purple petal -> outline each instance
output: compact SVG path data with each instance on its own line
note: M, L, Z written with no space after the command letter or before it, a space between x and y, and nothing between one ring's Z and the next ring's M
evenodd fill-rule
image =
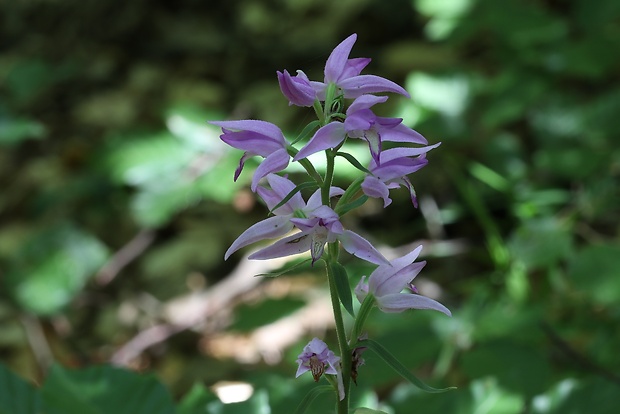
M289 101L289 105L306 106L312 106L314 102L316 94L311 84L303 72L298 71L298 76L293 77L285 69L283 73L277 72L278 81L282 92Z
M338 236L338 239L341 243L344 249L351 254L357 257L375 264L389 264L389 261L379 252L374 248L370 242L359 235L349 230L345 230L342 234Z
M320 128L311 139L298 153L293 159L294 162L304 158L317 152L338 146L345 138L346 134L343 123L339 122L332 122Z
M267 205L270 210L282 201L296 186L293 182L284 177L274 174L269 174L266 177L271 189L270 191L259 186L257 190ZM292 214L295 210L304 208L305 204L300 193L298 192L286 203L273 212L276 214ZM262 194L267 193L267 199Z
M348 115L344 122L345 129L350 136L354 137L359 138L362 131L365 131L369 129L374 125L376 117L374 113L369 109L362 109ZM353 135L350 133L354 133Z
M369 293L369 289L368 282L366 282L366 276L362 276L362 277L356 286L354 290L354 292L360 303L362 303L368 294Z
M262 260L288 256L302 253L310 250L312 242L312 236L306 233L301 232L279 240L273 244L254 253L249 256L249 259Z
M264 135L282 143L284 145L285 141L284 137L280 129L275 125L266 121L256 120L236 120L232 121L209 121L210 124L216 125L226 129L242 131L249 131Z
M240 158L238 167L236 169L234 175L234 181L236 182L242 171L244 167L245 162L250 158L256 154L245 152L241 158Z
M368 109L376 104L386 102L388 98L387 96L363 95L361 95L353 101L346 111L348 116L353 113L364 109Z
M348 59L346 63L340 79L345 79L351 77L358 76L365 67L371 62L371 58L351 58L353 59Z
M357 34L352 34L335 47L328 58L326 63L324 72L325 78L325 83L328 83L332 82L337 83L341 77L345 70L349 55L354 44L357 38Z
M378 297L390 294L399 293L408 286L411 281L414 280L426 264L425 260L420 262L413 262L404 267L390 273L383 277L379 277L373 273L369 279L369 290Z
M284 148L274 152L266 158L257 168L252 179L251 186L252 191L256 192L256 189L260 180L261 179L269 174L281 171L289 165L290 156L285 148Z
M416 131L406 126L401 123L391 127L386 127L381 129L384 140L395 142L402 142L425 145L428 144L427 140L420 134ZM377 122L383 126L386 118L378 118ZM394 118L390 119L393 120Z
M385 183L375 177L369 175L366 177L361 185L362 191L368 196L374 198L382 198L384 202L384 208L391 204L392 201L389 197L389 190Z
M321 190L315 191L308 200L306 206L303 210L308 214L309 214L318 208L322 205ZM330 198L344 194L344 190L338 187L331 186L329 196Z
M451 312L442 304L434 300L427 297L415 294L401 293L396 293L376 298L378 307L384 312L389 313L399 313L409 309L427 309L436 310L445 314L451 317Z
M243 232L233 243L225 253L225 260L227 260L229 256L241 248L261 240L274 238L282 236L288 232L294 227L287 216L274 216L261 221L253 225Z
M393 82L384 78L374 75L361 75L346 79L345 79L337 83L341 89L343 89L345 98L356 98L362 95L367 94L386 92L390 92L397 93L409 98L410 96L405 89Z
M250 131L243 131L233 132L227 131L220 136L221 140L232 147L263 156L265 157L279 149L284 148L284 143L265 135Z
M369 291L376 296L383 296L392 293L399 293L407 284L415 278L425 263L420 266L421 262L417 263L415 261L423 247L419 246L408 254L390 262L390 266L386 265L381 265L372 272L369 278Z
M393 148L383 151L381 155L381 163L384 164L388 163L399 158L403 158L407 157L418 156L424 154L433 149L438 147L442 142L436 144L428 146L420 147L401 147ZM381 134L386 141L385 134Z

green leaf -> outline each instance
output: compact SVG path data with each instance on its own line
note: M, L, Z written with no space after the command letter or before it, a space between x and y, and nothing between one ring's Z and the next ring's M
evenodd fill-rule
M44 413L50 414L172 414L176 411L172 398L166 389L155 377L137 374L133 372L109 366L94 366L78 370L69 370L55 364L50 371L47 379L41 390L43 398Z
M620 246L613 244L599 244L585 247L574 256L569 263L569 270L568 275L577 290L584 293L599 303L610 306L617 304L620 299L620 279L618 276L618 269L620 269Z
M312 260L311 258L302 261L292 266L288 267L285 269L277 272L263 273L255 275L254 277L258 277L275 278L283 275L294 270L311 261Z
M331 385L321 385L323 386L318 386L312 389L303 399L293 414L303 414L307 409L312 402L320 395L327 392L335 392Z
M280 207L287 203L295 194L305 189L318 187L318 185L315 181L311 181L309 182L305 182L298 185L285 196L280 203L277 204L274 208L270 210L269 214L276 210Z
M203 414L207 413L207 406L213 404L217 405L220 401L216 395L208 389L203 386L202 384L196 383L186 395L182 399L178 404L176 414Z
M372 173L369 170L362 166L360 162L354 157L351 154L343 152L337 152L336 155L344 158L356 168L361 171L370 174Z
M80 291L89 279L103 264L107 257L107 248L95 237L70 225L61 225L35 235L30 241L23 246L18 259L7 273L5 282L12 297L22 308L39 315L48 315L56 313L69 303Z
M306 138L319 126L320 126L320 121L316 120L315 120L306 125L306 126L299 135L291 144L292 145Z
M339 205L337 209L334 211L340 216L341 216L352 210L357 208L361 206L368 200L368 196L364 195L355 200L341 206Z
M330 268L333 275L338 295L342 304L349 314L353 317L355 317L353 308L352 299L351 289L346 269L339 263L335 262L336 263L329 263Z
M363 408L356 408L353 412L353 414L387 414L386 412L362 407Z
M41 397L38 391L32 386L20 378L0 363L0 414L37 414L41 412Z
M450 387L442 389L437 389L429 386L415 376L390 353L381 345L373 340L368 339L363 341L358 342L358 347L366 347L374 352L388 365L409 382L424 391L431 393L440 393L456 389L456 387Z

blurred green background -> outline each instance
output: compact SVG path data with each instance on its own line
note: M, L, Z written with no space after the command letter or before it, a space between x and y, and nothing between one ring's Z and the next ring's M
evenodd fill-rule
M367 330L430 385L459 387L448 394L424 394L404 383L371 353L360 371L353 401L392 413L616 413L620 380L620 143L620 2L613 0L340 0L132 1L22 0L0 2L0 349L3 365L35 385L69 367L85 369L106 362L154 374L188 413L289 413L313 384L310 377L294 380L296 354L315 335L335 345L325 284L320 269L303 268L294 274L263 281L253 275L276 270L285 263L249 262L239 253L224 263L224 251L244 229L267 215L248 188L253 164L249 163L237 184L231 179L241 153L224 146L206 120L255 118L277 123L291 139L314 117L308 109L288 106L278 87L275 70L304 70L311 79L322 80L324 63L333 47L354 31L359 37L351 56L374 58L365 72L387 77L406 87L413 99L392 96L378 111L387 116L398 116L440 147L429 154L430 165L411 177L420 198L420 209L412 209L406 190L394 193L394 203L384 211L375 199L347 217L346 224L374 241L388 254L399 254L423 241L427 265L416 284L423 294L439 299L453 311L453 318L419 310L397 315L373 314ZM221 381L249 382L255 390L249 401L203 411L187 408ZM353 285L371 269L351 259L347 264ZM344 184L356 171L342 170L336 179ZM314 404L315 412L326 412L333 400Z

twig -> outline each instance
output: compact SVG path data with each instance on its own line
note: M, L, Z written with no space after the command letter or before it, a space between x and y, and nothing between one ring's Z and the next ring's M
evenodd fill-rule
M152 244L155 239L155 231L153 230L143 229L109 259L99 271L96 276L95 279L98 284L103 286L111 282L118 274L121 270L134 260L148 248Z
M28 314L21 314L20 319L22 324L29 344L39 367L42 373L46 373L49 368L54 361L54 358L50 347L43 331L40 321L35 316Z

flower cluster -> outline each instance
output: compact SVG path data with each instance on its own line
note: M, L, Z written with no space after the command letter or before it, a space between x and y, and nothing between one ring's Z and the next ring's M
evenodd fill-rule
M337 267L338 245L352 255L378 266L368 277L363 276L354 291L363 308L375 306L387 313L401 312L407 309L433 309L450 316L450 311L440 303L419 294L412 282L426 262L415 262L421 250L421 246L405 256L389 261L366 239L343 226L340 217L370 198L382 199L384 208L391 204L390 190L402 187L408 188L413 206L417 206L416 194L408 176L428 164L426 154L441 144L430 145L422 135L405 125L400 118L379 117L372 108L387 101L389 97L375 94L393 93L408 97L407 91L392 81L373 75L361 75L362 70L371 62L369 58L348 58L357 36L353 34L340 43L332 52L326 62L323 82L313 81L301 70L294 77L286 70L276 72L280 88L290 105L313 108L319 118L305 128L310 138L300 149L293 146L305 136L290 142L276 125L260 120L211 121L222 129L221 139L231 146L244 151L234 175L236 181L249 158L259 156L263 158L252 178L250 188L260 196L271 212L269 217L251 226L239 236L225 253L225 260L240 249L261 241L272 239L273 243L251 254L248 258L262 260L310 252L313 264L321 258L327 263L328 275ZM351 361L345 364L319 338L314 338L304 349L298 360L298 376L309 370L317 382L322 374L336 375L338 392L341 400L345 398L349 377L356 381L359 367L363 364L362 352L366 349L366 336L360 332L363 319L354 329L352 339L348 344L342 332L338 334L341 356ZM360 171L360 177L345 189L332 185L335 156L342 156ZM297 185L285 175L278 175L293 162L297 162L307 171L313 182ZM368 148L369 162L364 166L346 151L346 142L351 139L363 141ZM327 166L324 174L319 174L307 157L318 152L325 152ZM301 188L317 187L316 191L305 200ZM342 316L337 311L337 330Z

